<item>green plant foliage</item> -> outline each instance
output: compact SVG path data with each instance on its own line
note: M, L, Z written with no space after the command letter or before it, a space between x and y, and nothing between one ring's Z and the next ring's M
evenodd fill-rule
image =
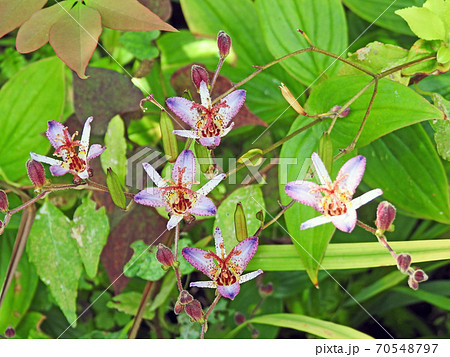
M122 35L119 40L123 47L133 54L137 58L141 60L154 58L158 56L159 52L157 48L150 45L152 41L159 37L160 31L136 31L132 32L127 32Z
M76 301L78 290L78 281L82 272L82 262L78 250L76 241L71 235L71 227L70 220L58 209L53 205L46 201L38 211L30 234L27 246L27 252L31 261L36 267L37 272L40 278L49 289L56 302L63 312L68 322L73 323L76 327Z
M127 165L126 149L127 149L125 137L125 128L124 123L120 116L116 115L109 122L104 141L107 149L100 157L101 163L105 173L109 167L115 172L121 185L125 185L125 180Z

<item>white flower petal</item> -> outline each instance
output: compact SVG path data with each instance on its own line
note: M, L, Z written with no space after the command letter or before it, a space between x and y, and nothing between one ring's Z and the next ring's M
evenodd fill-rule
M183 137L197 139L199 138L198 133L192 130L173 130L172 134L177 135Z
M220 182L226 178L226 174L223 173L216 176L205 184L205 185L198 190L197 193L201 195L205 196L215 188Z
M190 287L207 288L214 288L218 287L216 285L213 281L199 281L197 282L192 282L190 283Z
M301 203L313 207L317 211L322 212L319 206L322 200L322 196L320 192L310 192L310 191L318 188L320 186L313 182L300 180L296 181L288 182L285 186L285 191L288 196Z
M197 248L191 247L187 247L182 249L182 254L185 259L194 267L199 270L212 279L213 277L212 272L216 265L213 259L207 251Z
M80 150L85 150L83 151L87 152L89 145L91 129L91 125L90 125L93 120L93 117L91 116L86 119L83 130L80 142L81 146L80 145Z
M180 223L180 222L183 218L182 216L174 215L172 215L169 220L167 224L167 229L169 230L173 229L176 225Z
M135 202L143 205L155 207L161 207L166 206L166 204L162 197L161 193L162 189L155 187L153 188L148 188L141 191L134 196L134 198Z
M219 114L224 115L224 125L227 126L230 122L237 114L243 105L245 101L246 95L246 90L235 90L224 98L223 98L221 102L226 102L227 107L223 107L219 109Z
M350 204L351 207L356 210L357 209L363 205L382 195L383 191L380 189L376 189L369 191L358 197L353 199Z
M336 179L341 181L339 183L339 188L345 190L349 192L353 195L363 176L365 170L366 162L365 157L359 155L349 160L343 165L339 171ZM342 180L341 178L345 176Z
M196 165L195 156L191 150L183 150L179 155L173 167L172 172L172 179L177 183L179 179L180 172L182 172L182 183L185 184L190 189L195 178Z
M88 162L94 158L97 157L103 153L106 149L106 147L103 147L99 144L93 144L89 149L87 157L87 160Z
M158 187L164 187L168 186L167 184L158 173L151 165L147 163L143 163L144 170L145 170L150 178L155 184Z
M62 176L69 172L69 169L66 168L60 165L53 165L51 166L50 167L50 171L53 176Z
M302 230L314 227L320 225L325 224L331 222L331 219L322 215L321 216L315 217L306 221L301 224L300 229Z
M239 279L239 283L241 284L246 282L255 278L264 272L260 269L259 270L246 274L242 275Z
M332 182L330 177L321 159L317 153L313 153L311 157L319 179L322 185L327 185L327 186Z
M356 224L357 218L356 210L355 209L350 207L345 214L330 217L332 222L336 227L337 228L342 231L348 233L352 232Z
M185 98L179 97L171 97L166 100L167 106L179 117L187 124L193 129L197 129L197 122L199 117L197 108L192 108L194 103Z
M203 80L200 84L199 92L200 94L201 99L201 103L204 107L209 108L211 107L211 103L210 94L207 85Z
M258 239L255 235L254 237L250 237L245 239L238 244L237 244L234 251L240 254L236 254L231 257L230 262L234 264L239 274L242 274L249 262L256 252L258 247Z
M205 216L209 216L214 215L218 212L213 202L208 198L206 196L200 195L197 200L193 207L187 210L186 212L189 213L196 215Z
M214 233L215 242L216 254L221 258L226 256L227 255L225 250L223 237L221 231L219 227L216 227Z
M38 154L31 152L30 153L30 157L34 160L39 162L48 164L53 165L57 165L62 166L63 162L59 160L57 160L53 158L48 157Z
M63 146L63 141L60 141L65 137L64 132L65 127L62 123L52 120L47 122L48 128L46 132L46 135L52 146L56 149L58 149L62 144Z
M209 148L214 148L218 146L220 144L221 140L220 136L215 136L211 137L203 137L199 138L199 141L201 145L206 147Z
M236 297L240 290L240 286L239 282L235 282L234 284L226 286L217 286L218 292L224 297L228 298L232 300Z

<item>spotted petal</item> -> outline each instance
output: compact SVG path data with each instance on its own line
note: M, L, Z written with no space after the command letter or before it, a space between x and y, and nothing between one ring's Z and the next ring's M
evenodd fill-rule
M196 215L205 216L209 216L214 215L218 212L214 204L210 199L205 196L199 195L198 199L194 206L191 208L187 210L187 212Z
M211 103L210 94L207 85L205 81L201 81L200 85L199 92L201 99L201 103L205 108L209 108L211 107Z
M87 157L87 160L88 162L94 158L97 157L103 153L106 149L106 147L103 147L99 144L93 144L89 149Z
M368 192L367 192L351 201L351 206L353 209L357 209L363 205L371 201L377 197L382 195L383 191L380 189L375 189Z
M348 233L352 232L356 224L357 218L356 210L355 209L350 207L345 214L330 217L331 221L336 227L337 228L342 231Z
M79 157L83 159L84 161L86 158L86 156L89 145L91 129L91 125L90 125L93 120L92 116L86 119L83 130L80 142ZM84 151L84 157L82 157L81 152Z
M196 164L194 155L191 150L183 150L179 155L173 167L172 174L172 178L174 182L178 182L180 172L185 168L182 177L182 183L186 185L188 188L192 187L192 184L195 178Z
M219 109L219 114L224 115L224 125L227 126L230 121L234 118L241 108L244 103L246 96L246 90L235 90L224 98L221 102L226 102L227 107L223 107Z
M359 155L349 160L343 165L339 171L337 177L338 181L341 177L345 177L339 182L339 188L345 190L349 192L353 195L363 176L365 170L366 162L365 157Z
M48 164L53 165L60 165L60 167L63 163L62 161L58 160L38 154L34 153L35 152L30 152L30 157L34 160L39 162Z
M230 262L234 264L239 274L242 274L246 267L249 262L256 252L258 245L258 239L255 235L255 237L250 237L246 239L241 242L234 248L235 254L231 257Z
M191 287L208 288L214 288L218 287L216 285L213 281L199 281L197 282L191 282L189 286Z
M185 259L194 267L202 272L210 278L213 279L212 271L213 271L216 265L213 259L207 251L197 248L190 247L182 248L182 254Z
M203 137L199 139L200 144L208 148L214 148L220 145L221 140L220 136L214 136L212 137Z
M181 97L171 97L166 100L167 106L179 117L187 124L194 129L198 129L196 124L198 119L198 109L192 108L193 102Z
M241 284L246 282L255 278L264 272L260 269L259 270L246 274L242 275L239 279L239 283Z
M150 178L155 184L158 187L164 187L168 186L167 184L158 173L151 165L147 163L143 163L143 165L144 169Z
M321 212L319 206L322 199L322 196L320 192L310 192L316 189L320 186L313 182L299 180L290 182L285 185L285 191L288 196L297 201L301 203L312 207L317 211Z
M206 195L214 189L220 182L226 178L226 174L219 174L209 181L196 192L201 195Z
M50 171L53 176L62 176L69 172L69 169L64 167L61 165L53 165L51 166L50 167Z
M148 188L143 190L136 194L134 198L135 202L143 205L155 207L161 207L166 205L165 202L162 197L160 188Z
M327 185L331 183L332 182L330 177L321 159L317 153L313 153L311 157L315 168L319 179L322 185Z
M171 132L175 135L179 135L178 136L190 138L194 139L198 139L199 137L196 131L190 130L174 130Z
M240 286L239 282L235 282L234 284L226 286L219 286L217 287L218 291L223 297L228 298L232 300L236 297L240 290Z
M310 228L324 224L331 222L331 219L322 215L321 216L315 217L306 221L301 224L300 229L302 230Z
M219 227L216 227L214 232L214 236L215 242L216 253L220 258L224 258L226 256L226 252L225 250L223 237L221 231Z
M63 146L63 141L60 140L65 137L64 136L64 132L65 126L59 122L52 120L47 122L48 128L46 132L46 135L52 146L56 149L58 149L62 144Z

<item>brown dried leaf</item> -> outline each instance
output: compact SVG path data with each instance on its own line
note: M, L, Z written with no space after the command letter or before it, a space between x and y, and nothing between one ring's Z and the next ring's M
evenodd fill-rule
M194 100L199 103L200 101L200 97L194 85L191 80L191 67L195 64L205 67L204 65L196 63L192 63L177 70L172 76L170 81L172 86L179 95L182 96L185 90L189 90ZM239 112L232 121L235 123L235 128L248 125L259 125L267 127L267 123L262 120L250 111L245 103ZM226 77L219 75L210 98L214 99L232 87L232 82ZM215 73L208 71L210 81Z
M32 15L43 7L48 0L2 0L0 3L0 38L16 28L26 21Z

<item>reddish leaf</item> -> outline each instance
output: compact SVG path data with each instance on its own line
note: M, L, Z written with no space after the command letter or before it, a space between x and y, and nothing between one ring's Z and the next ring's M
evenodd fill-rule
M32 15L43 7L48 0L2 0L0 3L0 37L2 37L19 26L27 20Z
M194 100L199 103L200 101L200 97L194 85L191 80L191 68L194 63L185 66L177 70L172 76L170 81L172 86L179 95L182 95L185 90L189 90ZM251 112L245 104L233 120L235 124L235 128L248 125L257 125L266 126L269 125ZM214 99L232 87L231 81L226 77L219 75L210 98ZM208 71L210 81L215 73ZM205 67L204 65L196 63L195 64Z
M163 20L166 21L171 18L172 12L172 6L170 0L138 0L141 4L145 6L153 12Z
M24 53L28 53L37 50L48 42L50 29L65 13L71 9L72 3L65 1L41 10L33 14L19 29L16 40L16 47L19 52Z
M98 10L102 17L103 26L117 30L125 30L144 31L153 30L178 31L174 28L160 19L160 18L151 11L136 0L85 0L85 3L89 6Z
M83 5L78 2L69 12L66 16L63 16L51 27L49 35L49 41L58 56L66 65L77 73L80 78L87 78L85 71L91 57L97 45L99 37L102 31L101 17L98 11Z
M86 71L90 78L83 80L73 75L74 102L75 113L82 124L88 116L93 116L92 131L94 135L103 135L106 131L107 125L110 119L119 113L127 122L131 119L129 114L134 112L139 115L134 115L133 119L142 116L142 111L140 110L139 103L142 98L142 94L140 90L133 85L131 81L127 76L108 69L89 67Z
M156 245L164 240L167 234L166 228L167 220L160 216L153 208L139 205L135 205L131 211L124 214L122 220L112 229L107 243L102 252L101 260L114 287L115 294L119 294L124 289L130 279L122 275L124 265L129 261L133 254L133 250L130 248L130 244L137 240L142 240L148 245Z

